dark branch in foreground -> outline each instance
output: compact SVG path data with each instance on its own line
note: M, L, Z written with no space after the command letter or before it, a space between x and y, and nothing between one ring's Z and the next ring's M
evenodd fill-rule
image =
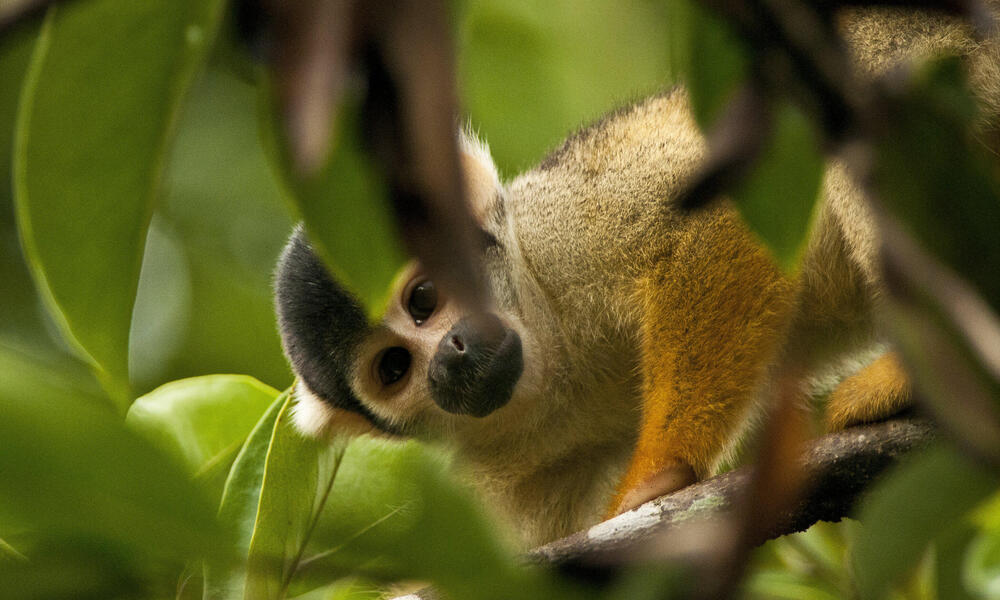
M534 550L527 555L528 562L570 566L570 572L577 572L577 567L614 570L630 559L648 560L662 553L649 549L651 544L659 548L669 545L677 556L689 564L709 563L716 559L709 544L690 545L690 536L683 536L683 530L695 523L716 522L724 529L732 526L732 509L744 495L752 474L752 467L747 466L712 478L652 501L634 510ZM806 529L817 521L838 521L851 514L857 500L870 484L902 455L929 442L935 433L927 421L905 419L855 428L821 437L811 442L802 459L807 479L805 494L773 529L766 531L757 543ZM425 590L405 598L434 598L432 590ZM684 539L676 539L674 534L680 534ZM661 539L675 543L662 544Z

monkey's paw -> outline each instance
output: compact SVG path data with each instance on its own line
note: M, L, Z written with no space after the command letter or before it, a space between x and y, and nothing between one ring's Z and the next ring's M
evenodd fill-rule
M677 462L646 478L639 484L627 490L616 504L612 512L612 516L623 513L638 507L648 501L680 489L696 482L697 478L692 468L688 464Z

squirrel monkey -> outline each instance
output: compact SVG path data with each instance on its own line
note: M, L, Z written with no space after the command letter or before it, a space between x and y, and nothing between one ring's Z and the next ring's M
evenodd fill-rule
M283 345L297 376L295 421L303 431L318 435L335 431L380 432L444 441L456 448L464 470L481 494L519 529L524 544L539 544L597 522L609 509L618 512L711 475L787 364L819 374L865 352L878 358L843 379L829 397L826 420L830 430L888 417L908 405L908 379L874 324L880 289L873 219L845 170L833 162L826 172L823 197L799 275L785 277L726 201L693 215L679 212L674 199L706 157L706 142L692 119L686 92L677 88L615 112L574 135L535 168L503 184L485 146L469 136L461 140L466 191L481 225L484 274L492 290L493 306L488 314L466 314L413 263L394 282L392 299L382 322L370 325L356 300L328 275L300 229L293 234L277 266L276 302ZM844 29L862 69L879 72L902 58L946 45L967 49L970 45L960 24L928 27L930 19L884 10L848 16Z

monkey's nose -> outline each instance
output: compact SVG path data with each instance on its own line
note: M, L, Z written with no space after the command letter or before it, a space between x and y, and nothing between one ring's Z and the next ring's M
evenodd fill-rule
M428 380L432 397L439 406L449 412L482 417L502 406L508 401L523 369L520 338L515 331L507 327L495 314L478 314L461 318L440 341L437 350L428 367Z
M507 338L509 330L496 315L486 313L467 316L458 321L440 342L436 355L449 369L460 368L467 368L469 363L487 361L495 356Z

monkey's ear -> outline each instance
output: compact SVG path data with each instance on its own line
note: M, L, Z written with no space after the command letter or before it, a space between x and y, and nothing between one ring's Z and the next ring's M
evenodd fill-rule
M303 381L298 380L294 386L293 395L295 402L292 408L292 414L293 422L300 431L309 436L320 438L329 438L340 434L353 435L359 435L365 433L378 433L376 427L362 415L355 412L336 407L316 396Z
M474 134L468 126L460 133L460 153L466 192L468 201L473 214L480 223L484 223L488 210L500 199L501 185L497 169L491 156L488 145Z

